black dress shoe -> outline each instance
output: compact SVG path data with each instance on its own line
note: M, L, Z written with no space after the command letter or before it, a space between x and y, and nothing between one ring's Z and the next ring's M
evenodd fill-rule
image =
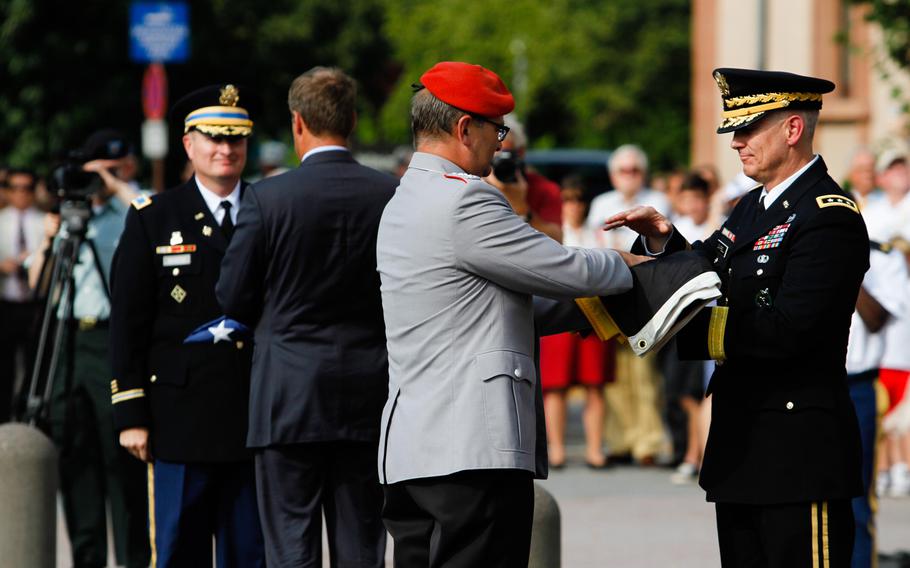
M586 465L588 469L595 470L604 470L608 469L612 467L609 461L605 459L603 463L599 464L594 463L586 460Z

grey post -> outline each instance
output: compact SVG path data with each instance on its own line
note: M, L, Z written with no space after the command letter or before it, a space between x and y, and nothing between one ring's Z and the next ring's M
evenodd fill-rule
M36 428L17 423L0 424L0 565L21 568L54 568L56 563L56 494L58 485L57 462L57 452L51 441Z
M534 514L532 530L529 568L559 568L561 564L561 521L559 507L553 496L539 484L534 483Z

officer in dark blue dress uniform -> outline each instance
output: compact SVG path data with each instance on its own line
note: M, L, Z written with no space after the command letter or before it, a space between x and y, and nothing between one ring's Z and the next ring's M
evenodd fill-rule
M812 567L849 567L855 529L850 499L862 493L860 441L857 420L847 389L845 363L848 332L861 281L869 265L869 243L865 226L854 203L831 178L821 157L812 151L812 138L824 94L835 89L830 81L786 73L720 68L713 73L723 97L723 122L717 133L734 132L731 147L739 153L745 174L763 184L742 199L721 228L706 240L690 245L709 259L721 277L724 297L718 307L702 311L678 336L680 357L719 361L707 391L713 395L712 421L700 479L709 501L715 502L721 558L723 566ZM663 216L649 208L636 208L608 219L606 227L629 226L643 235L632 251L665 254L691 247Z
M214 85L192 93L177 102L171 114L184 130L183 145L196 173L188 182L151 198L144 196L134 200L114 259L112 276L111 353L114 376L111 384L114 421L122 445L136 457L148 462L149 526L154 566L212 566L212 535L216 541L217 566L264 567L262 538L257 510L252 455L245 445L252 346L236 322L224 319L214 294L222 259L233 232L244 184L240 176L246 161L247 138L251 133L250 94L232 85ZM192 334L195 342L183 343Z

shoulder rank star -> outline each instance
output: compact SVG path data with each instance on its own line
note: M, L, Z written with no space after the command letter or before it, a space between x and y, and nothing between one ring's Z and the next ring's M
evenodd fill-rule
M817 197L816 200L819 208L824 208L838 206L847 208L859 214L859 210L854 201L842 195L834 194L829 195L825 195Z

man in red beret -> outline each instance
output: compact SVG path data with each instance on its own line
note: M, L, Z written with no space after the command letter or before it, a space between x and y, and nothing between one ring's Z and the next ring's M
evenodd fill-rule
M534 504L533 478L547 476L545 424L536 368L537 336L584 328L587 323L570 298L618 293L632 287L628 266L641 258L615 251L568 248L530 227L512 208L502 193L481 178L491 172L491 159L508 132L502 117L513 109L514 99L497 74L476 65L444 61L423 74L411 104L411 122L417 150L381 218L377 243L377 259L389 356L389 396L383 412L378 471L385 490L384 521L395 542L395 567L504 567L527 566Z

